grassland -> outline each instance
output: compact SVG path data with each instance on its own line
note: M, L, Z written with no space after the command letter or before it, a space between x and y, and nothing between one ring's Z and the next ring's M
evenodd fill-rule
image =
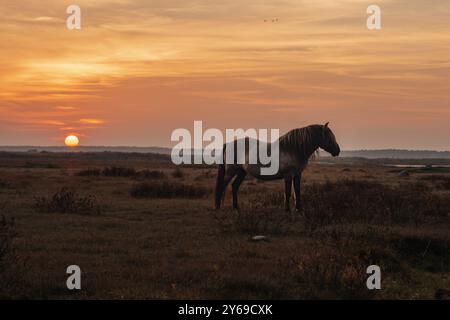
M37 153L0 153L0 215L6 218L0 221L0 298L112 299L165 298L202 299L208 298L339 299L431 299L438 288L450 288L450 174L447 169L411 170L409 177L399 177L399 169L386 167L375 161L344 161L333 164L312 163L305 172L302 193L304 208L302 212L283 212L283 182L262 182L252 179L245 181L240 192L241 212L232 211L228 192L223 210L213 211L213 192L216 168L187 166L176 168L163 156L107 153L87 154ZM73 264L80 265L82 272L82 290L74 292L66 289L66 267ZM369 291L366 287L366 266L378 264L382 271L382 290ZM250 241L254 235L266 235L266 241Z

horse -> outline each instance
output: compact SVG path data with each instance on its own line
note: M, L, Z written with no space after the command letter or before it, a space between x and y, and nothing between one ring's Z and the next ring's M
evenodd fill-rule
M313 124L302 128L293 129L278 139L279 161L278 171L274 174L270 175L261 175L261 170L262 165L258 163L254 164L244 163L245 164L230 163L226 163L225 158L226 149L227 143L223 147L223 164L219 164L218 173L216 181L215 196L215 205L216 209L220 209L226 187L234 177L236 177L232 183L233 209L239 209L238 200L238 190L244 180L248 174L258 179L267 180L279 180L284 179L285 191L285 201L284 206L286 211L290 211L290 201L292 186L293 183L295 194L295 207L297 211L301 211L302 207L300 196L301 192L301 181L302 173L306 167L309 160L313 155L320 148L331 154L334 158L340 154L340 148L332 131L328 126L328 122L324 125ZM271 143L269 143L266 149L270 150ZM264 142L257 141L259 145ZM236 146L237 139L233 142Z

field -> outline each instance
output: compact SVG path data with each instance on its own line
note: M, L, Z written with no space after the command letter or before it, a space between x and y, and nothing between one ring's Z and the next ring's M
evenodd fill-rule
M313 162L304 173L302 189L303 211L286 213L283 209L283 181L265 182L247 178L240 191L240 212L231 210L231 197L228 189L223 210L213 211L213 191L217 168L205 166L172 166L166 157L146 154L94 153L76 154L44 153L0 153L0 217L5 216L0 222L0 298L60 299L221 299L433 299L437 289L450 289L450 172L444 168L410 169L409 176L398 176L401 169L383 166L381 161L339 160L333 164ZM82 269L82 290L69 291L66 287L66 267L75 264ZM382 273L382 290L368 290L366 286L366 268L373 264L380 265ZM251 241L255 235L265 235L264 241Z

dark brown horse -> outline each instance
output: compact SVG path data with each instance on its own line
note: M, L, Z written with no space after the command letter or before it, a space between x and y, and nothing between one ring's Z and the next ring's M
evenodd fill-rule
M237 196L239 188L245 177L249 174L259 179L269 180L284 179L285 183L285 209L290 211L290 200L292 185L294 185L297 211L301 209L300 191L302 170L304 170L311 156L320 148L328 152L333 156L338 156L340 152L340 148L333 133L327 123L324 125L312 125L305 127L292 130L278 139L279 147L279 165L278 172L272 175L261 175L261 164L227 164L225 154L226 144L224 147L224 164L219 165L219 169L216 183L215 198L215 203L216 209L219 209L222 201L224 192L227 186L234 177L236 177L232 183L233 208L238 210L238 201ZM259 145L264 142L258 142Z

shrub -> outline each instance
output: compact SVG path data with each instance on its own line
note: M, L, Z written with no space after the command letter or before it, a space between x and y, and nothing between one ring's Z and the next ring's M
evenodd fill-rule
M68 188L64 187L55 193L50 197L35 197L34 207L38 212L51 213L69 213L92 214L99 214L101 211L100 207L97 203L95 196L91 195L85 196L80 196L74 191Z
M26 168L42 168L53 169L57 169L61 168L59 165L51 163L35 163L27 161L24 165L23 167Z
M161 179L166 178L166 174L164 172L155 170L151 170L145 169L147 170L140 171L139 174L142 177L146 179Z
M5 188L11 187L9 186L12 185L8 182L3 180L0 180L0 189Z
M136 170L133 168L120 167L111 167L103 168L102 175L106 176L115 177L135 177L137 174Z
M144 183L140 183L133 186L130 192L131 196L138 198L146 198L144 197L153 198L200 198L205 197L208 193L206 188L197 186L182 184L170 184L166 182L162 183L152 184L145 182Z
M99 169L93 168L95 169L89 169L83 170L77 173L78 176L100 176L101 174L101 170Z
M183 178L184 176L184 174L182 170L178 167L173 171L172 176L176 178Z

